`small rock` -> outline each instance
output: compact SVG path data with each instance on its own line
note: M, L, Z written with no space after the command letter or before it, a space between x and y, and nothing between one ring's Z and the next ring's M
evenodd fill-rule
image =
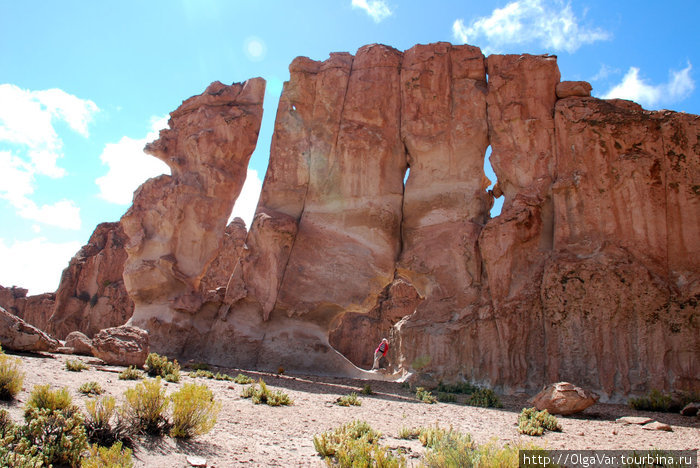
M619 433L615 430L613 430L612 433L613 435L617 435Z
M540 411L546 409L550 414L567 415L578 413L595 404L599 397L595 394L589 391L567 382L558 382L547 386L533 398L532 403Z
M681 415L688 416L692 416L700 414L700 402L694 402L687 404L680 412Z
M653 421L651 418L641 417L626 416L616 419L616 423L625 424L625 425L630 424L644 425Z
M655 421L649 423L642 426L643 429L648 430L653 430L666 431L671 432L672 430L671 426L667 424L662 423Z
M558 98L575 97L589 97L591 94L592 87L590 83L583 81L564 81L556 84L556 94Z
M197 456L187 456L187 461L191 466L198 467L206 467L207 465L207 460L204 458Z

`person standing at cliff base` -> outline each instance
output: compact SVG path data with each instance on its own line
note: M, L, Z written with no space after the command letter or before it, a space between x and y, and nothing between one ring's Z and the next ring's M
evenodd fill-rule
M380 359L386 355L388 351L389 347L389 341L384 337L376 349L374 353L374 361L373 365L372 370L378 369Z

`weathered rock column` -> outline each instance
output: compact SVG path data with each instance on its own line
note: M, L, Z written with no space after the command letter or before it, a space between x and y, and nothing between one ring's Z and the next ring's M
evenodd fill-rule
M131 323L150 331L153 351L177 355L181 352L188 335L199 326L209 329L212 320L195 316L202 306L203 296L200 290L200 282L209 263L215 258L223 237L227 219L244 182L249 159L255 147L261 122L265 83L260 77L228 86L216 82L211 84L203 94L188 99L175 111L171 113L170 128L162 131L158 140L146 146L146 151L171 166L172 176L164 175L147 181L135 193L133 205L121 220L129 240L126 248L128 256L124 272L125 286L136 305Z

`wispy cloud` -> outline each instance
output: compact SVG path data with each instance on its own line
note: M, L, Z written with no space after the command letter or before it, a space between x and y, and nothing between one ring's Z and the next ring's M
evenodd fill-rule
M363 10L377 23L392 15L392 12L385 0L352 0L352 8L359 8Z
M647 82L644 78L640 77L640 70L636 67L630 67L620 83L612 87L603 97L604 99L617 98L632 100L647 108L656 109L660 106L677 102L689 96L695 88L695 83L691 75L692 66L690 61L684 69L678 71L670 70L668 82L654 85Z
M588 80L595 81L602 80L612 75L618 74L622 71L618 68L614 68L609 66L605 64L601 64L601 65L597 73Z
M256 170L248 169L246 179L239 196L232 211L229 222L236 217L241 217L245 222L248 229L250 229L260 195L262 186L262 182Z
M67 259L71 258L81 247L80 243L76 241L60 243L50 241L43 237L39 237L26 241L15 241L10 244L4 239L0 238L0 264L4 266L0 270L0 284L7 287L14 285L20 286L29 290L29 294L36 294L56 291L62 271L68 264Z
M80 229L80 210L72 200L61 200L49 205L37 205L31 198L34 192L36 176L47 176L53 178L63 177L67 172L56 163L63 155L63 143L54 126L56 122L62 122L75 132L85 137L89 136L88 128L99 108L90 100L81 99L59 89L54 89L35 91L22 89L12 84L0 84L0 174L0 198L7 200L15 209L19 216L45 224L71 229Z
M490 16L475 19L468 25L460 18L453 23L453 34L455 39L463 43L469 43L482 46L486 53L501 52L506 46L531 43L537 43L546 48L555 51L565 51L572 53L583 45L611 38L610 34L599 28L590 28L582 25L572 10L570 2L565 3L561 0L518 0L509 3L502 8L494 9Z
M101 161L108 166L108 173L94 180L100 189L98 196L106 201L117 204L127 205L132 202L133 192L144 182L149 178L165 173L170 173L170 168L162 161L150 155L145 154L143 150L145 144L158 138L159 130L168 127L168 117L152 117L150 131L144 138L136 139L124 136L116 143L110 143L106 144L100 156Z

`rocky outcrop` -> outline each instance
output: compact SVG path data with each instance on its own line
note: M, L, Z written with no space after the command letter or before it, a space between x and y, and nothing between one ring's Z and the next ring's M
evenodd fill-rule
M162 130L159 139L147 145L144 151L162 160L170 167L172 175L163 175L149 180L136 191L133 204L121 221L129 240L126 246L128 257L123 274L126 288L135 304L132 322L151 331L153 347L161 352L180 353L195 320L208 329L211 325L211 318L197 315L207 298L201 283L206 270L221 248L226 222L244 182L249 159L255 147L260 126L265 85L264 79L256 78L243 83L227 86L217 82L210 85L203 94L187 99L171 116L168 129Z
M118 327L114 327L102 330L95 335L92 341L92 352L94 356L102 360L107 364L114 365L143 367L150 350L149 343L149 336L148 332L137 327L125 325Z
M567 382L560 382L546 386L533 398L532 403L539 411L546 410L551 414L566 415L576 414L583 411L596 403L599 397L595 394L589 391Z
M54 311L56 297L55 293L46 293L37 295L27 296L28 290L14 286L10 288L0 287L0 307L22 319L26 322L42 330L46 328L49 318Z
M133 322L150 330L154 351L219 364L363 377L379 339L390 336L391 378L404 377L435 383L439 380L470 380L506 391L539 389L546 383L569 380L603 393L603 399L655 389L700 389L700 321L697 314L700 295L699 116L643 110L632 102L592 98L586 82L562 82L554 56L492 55L486 59L478 48L437 43L400 51L381 45L362 46L355 56L337 52L324 62L295 58L280 98L267 173L254 220L242 246L243 230L226 233L223 226L238 192L259 123L259 100L254 82L228 88L216 83L172 113L171 128L146 149L172 166L173 174L146 182L122 222L130 239L124 280L136 304ZM488 145L498 182L491 192L482 168ZM501 216L490 219L493 196L505 196Z
M124 286L122 275L127 255L124 247L128 239L124 233L120 223L102 223L96 227L87 244L81 248L71 260L68 266L63 272L56 296L56 304L46 326L47 332L63 340L72 331L79 331L92 337L99 330L124 324L133 314L133 302L129 297Z
M60 346L60 342L11 313L0 307L0 344L4 348L19 351L29 351L33 352L48 351L52 351Z
M66 337L65 342L65 348L71 348L74 354L79 354L83 355L92 356L93 354L93 347L92 340L82 333L78 331L70 332Z

